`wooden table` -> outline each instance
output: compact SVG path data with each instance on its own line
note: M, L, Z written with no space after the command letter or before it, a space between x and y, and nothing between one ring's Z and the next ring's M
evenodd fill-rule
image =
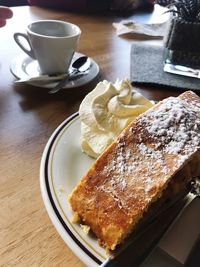
M14 16L0 32L1 47L0 52L0 176L0 196L1 200L0 217L0 266L67 266L80 267L84 265L69 249L57 233L48 216L41 197L39 182L39 169L41 157L45 144L56 127L71 114L77 111L80 103L86 93L93 89L98 81L105 79L114 81L118 78L129 77L131 39L117 37L111 22L121 21L122 17L110 16L93 16L69 13L34 7L13 7ZM12 59L21 52L20 48L16 45L12 37L14 32L23 30L28 23L38 19L57 19L69 21L80 26L82 33L78 51L91 57L100 65L100 75L91 83L76 89L64 90L58 94L49 95L47 89L38 88L25 84L14 84L15 79L10 72L9 67ZM159 100L170 95L176 95L181 91L152 89L143 87L139 89L147 98ZM160 19L160 11L157 7L154 13L134 14L131 19L147 21L154 21Z

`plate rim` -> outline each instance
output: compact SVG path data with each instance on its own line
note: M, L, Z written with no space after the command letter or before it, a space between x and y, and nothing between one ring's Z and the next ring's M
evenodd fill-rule
M65 128L68 124L72 122L79 117L79 112L74 113L61 123L54 131L48 140L44 149L43 152L40 164L40 189L44 205L53 225L61 237L67 245L79 259L83 262L88 266L94 266L95 263L98 266L102 264L102 261L98 259L95 255L84 246L72 232L66 224L57 208L52 195L50 187L49 180L48 172L50 160L50 156L52 149L60 134ZM70 243L70 247L67 241L67 239Z

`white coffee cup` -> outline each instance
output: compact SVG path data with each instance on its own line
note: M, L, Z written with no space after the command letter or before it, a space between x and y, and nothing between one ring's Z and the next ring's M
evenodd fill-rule
M32 58L37 60L40 68L40 73L43 74L53 75L65 73L68 71L73 55L77 47L78 42L81 32L80 28L76 25L71 23L66 22L57 20L40 20L32 23L27 26L26 33L19 33L21 32L14 33L14 38L16 42L24 52L25 52ZM29 50L22 41L23 38L25 38L29 45Z

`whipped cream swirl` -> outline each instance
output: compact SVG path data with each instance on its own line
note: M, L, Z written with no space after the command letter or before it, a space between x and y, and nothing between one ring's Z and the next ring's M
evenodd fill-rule
M96 158L110 145L126 126L140 114L144 112L148 109L153 106L152 102L133 89L129 81L127 80L117 80L115 84L105 81L98 83L95 89L88 94L83 100L80 106L79 111L81 122L81 146L83 151L90 156Z

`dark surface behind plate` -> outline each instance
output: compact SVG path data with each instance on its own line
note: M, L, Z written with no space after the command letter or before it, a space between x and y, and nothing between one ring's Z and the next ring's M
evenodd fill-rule
M131 53L131 68L130 72L131 80L134 83L146 84L150 85L166 87L166 86L189 90L200 90L200 79L187 77L174 74L166 73L163 69L164 65L163 60L163 46L145 44L141 43L136 43L136 42L132 44Z
M179 201L169 208L164 212L157 217L150 223L145 227L134 241L135 242L131 242L132 236L129 237L130 241L128 240L129 245L127 247L125 241L125 247L120 249L120 253L111 260L105 265L102 266L109 267L122 267L124 263L124 259L126 259L126 266L135 267L139 266L145 258L156 245L169 226L179 213L187 201L187 198L183 198L185 199Z

